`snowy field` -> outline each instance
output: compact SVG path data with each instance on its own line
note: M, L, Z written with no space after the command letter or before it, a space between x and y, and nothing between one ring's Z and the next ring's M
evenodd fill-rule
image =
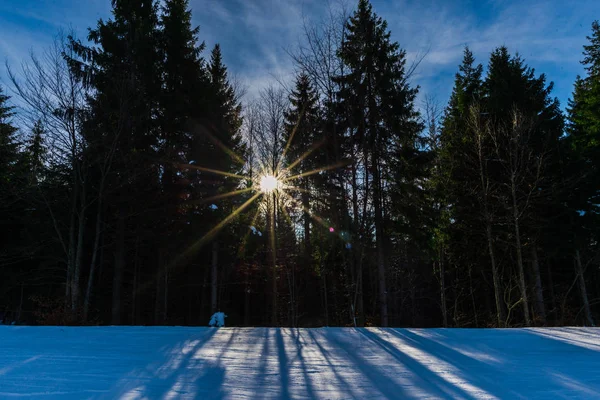
M586 328L489 330L445 329L358 329L336 328L308 329L143 327L85 327L81 328L0 326L0 397L63 398L83 399L90 398L158 399L195 398L202 399L219 398L250 399L285 398L350 399L407 398L499 398L506 399L529 398L600 398L600 329Z

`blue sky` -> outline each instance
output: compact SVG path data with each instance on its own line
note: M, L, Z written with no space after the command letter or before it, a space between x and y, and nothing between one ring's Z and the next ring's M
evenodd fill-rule
M489 53L498 45L506 45L512 53L518 51L538 74L544 72L550 80L555 82L555 95L564 107L570 95L575 77L584 72L580 63L582 48L594 19L600 19L600 7L597 0L527 0L513 1L491 0L465 0L461 1L439 0L372 0L374 11L387 20L394 39L407 51L409 62L424 52L428 52L412 79L413 84L421 86L420 100L426 95L433 96L440 104L445 104L452 89L453 79L462 56L462 48L468 44L479 61L486 66ZM201 26L200 38L206 42L208 49L217 42L221 44L225 60L231 72L241 79L248 88L248 98L254 97L264 85L293 79L293 66L286 50L294 47L301 38L303 20L319 21L326 16L327 5L325 0L190 0L194 24ZM83 38L89 26L94 26L98 18L108 18L110 14L110 0L1 0L0 5L0 59L16 67L31 51L40 52L50 43L54 34L61 28L72 28ZM0 79L6 85L6 72L3 64L0 69ZM346 0L347 6L353 10L358 0ZM334 7L344 0L329 0Z

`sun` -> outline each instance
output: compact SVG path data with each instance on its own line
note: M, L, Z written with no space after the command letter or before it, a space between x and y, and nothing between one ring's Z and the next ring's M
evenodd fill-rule
M264 175L260 178L260 184L259 182L260 190L264 193L269 193L279 188L280 187L280 183L278 179L275 176L268 174Z

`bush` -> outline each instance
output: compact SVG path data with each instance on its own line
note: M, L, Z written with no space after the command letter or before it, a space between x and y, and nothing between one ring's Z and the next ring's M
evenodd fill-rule
M77 310L73 310L68 306L63 298L52 298L40 296L32 296L31 299L34 305L34 310L33 314L38 324L43 325L63 325L70 326L93 325L98 325L97 319L84 321L82 309L80 306Z

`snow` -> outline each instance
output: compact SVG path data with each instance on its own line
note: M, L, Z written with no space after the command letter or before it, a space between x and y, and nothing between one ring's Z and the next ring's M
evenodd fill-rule
M211 208L213 210L217 210L218 208L218 207L216 204L212 204L208 207Z
M255 235L262 236L262 232L259 231L256 227L252 226L250 226L250 228L253 234Z
M209 326L214 327L224 327L225 325L225 318L228 316L221 312L217 312L212 315L212 316L209 323Z
M130 327L42 327L0 326L0 398L21 397L49 399L120 398L126 399L223 398L261 399L288 398L344 399L425 398L489 399L544 398L600 398L600 330L595 328L517 329L504 330L452 329L378 329L328 328L312 329L260 328Z

